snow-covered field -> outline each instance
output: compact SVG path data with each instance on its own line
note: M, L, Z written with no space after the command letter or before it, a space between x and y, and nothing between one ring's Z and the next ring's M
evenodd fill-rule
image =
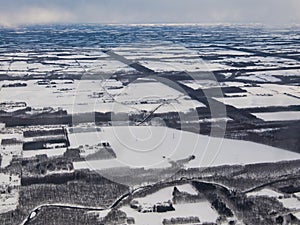
M53 80L47 85L38 85L36 81L26 81L27 87L20 87L2 88L0 94L0 103L7 102L26 102L28 106L39 109L44 107L61 108L66 110L70 113L99 112L138 112L142 110L151 111L158 107L157 112L186 112L197 107L206 107L197 101L192 100L183 93L157 81L139 80L124 87L121 82L111 79L106 80L83 80L71 82L67 81L64 83L58 80ZM11 83L11 81L1 81L0 86Z
M4 173L0 173L0 187L5 186L19 186L21 181L19 176L11 174Z
M201 222L215 222L219 215L216 211L212 209L211 204L206 200L199 201L201 202L192 203L172 204L176 211L170 211L163 213L151 212L153 213L142 213L135 210L127 206L124 206L119 209L126 213L128 217L132 217L135 219L135 223L141 225L157 225L162 224L163 219L168 219L182 217L182 218L193 217L198 217ZM139 204L147 206L147 205L151 206L157 203L172 201L172 194L174 187L173 186L164 188L154 193L142 198L134 198ZM197 194L197 191L189 184L182 185L176 186L180 191L184 191L190 194Z
M4 213L15 210L17 207L19 203L19 192L16 190L14 190L10 193L4 194L0 194L0 213Z
M240 55L242 56L228 57L220 59L212 60L210 62L223 64L224 65L228 64L231 65L237 63L237 64L246 62L246 65L243 66L243 68L252 69L272 68L272 69L276 70L277 68L290 66L290 67L298 65L296 60L279 58L273 57L269 57L257 56L253 55L249 57L249 55ZM274 75L271 73L267 74L270 75Z
M195 154L196 158L188 163L185 167L200 167L224 165L246 164L300 159L300 154L295 153L264 145L243 141L215 138L196 134L164 127L127 127L104 127L98 132L71 133L69 136L71 147L77 147L80 145L91 144L89 145L97 144L103 141L109 141L118 158L112 163L111 167L115 167L117 161L120 166L140 167L151 168L166 167L170 166L169 161L187 158L187 157ZM103 162L98 161L92 162L87 163L73 163L76 169L84 167L95 169L103 169Z
M292 214L299 219L300 219L300 212L296 213Z
M300 197L300 192L296 192L298 193L294 193L299 199Z
M119 209L123 211L128 215L126 216L132 217L135 219L135 223L139 225L161 225L163 220L164 219L168 219L180 217L184 217L184 218L192 216L195 217L199 217L200 221L203 222L215 222L218 217L218 214L211 207L210 203L207 201L202 201L204 202L192 203L174 205L175 211L171 211L164 213L140 213L133 209L127 206L124 206Z
M7 145L1 145L0 148L0 153L2 157L1 164L1 168L4 168L8 166L11 162L14 156L16 156L20 157L22 154L22 145L20 142L19 144ZM12 134L4 133L0 133L0 144L2 141L2 139L11 139L15 138L18 140L22 140L22 134L20 133L10 133Z
M253 87L241 87L241 89L247 91L247 95L260 96L270 96L276 94L278 94L272 90L266 89L268 88L264 88L261 86L255 86Z
M204 89L220 87L220 85L217 81L211 80L184 80L179 82L195 90L200 89Z
M175 186L171 186L169 187L163 188L156 192L148 195L146 197L138 198L133 199L137 201L141 204L154 204L158 202L166 202L170 200L172 200L172 193ZM176 185L179 191L188 193L189 194L193 195L197 195L198 193L194 187L190 184L184 184L180 185Z
M202 123L215 123L222 122L220 123L225 122L232 121L232 119L228 117L224 118L214 118L200 119L199 122Z
M273 190L266 188L255 192L248 193L247 196L247 197L254 196L265 196L277 198L285 196L284 195Z
M133 199L137 201L141 204L148 204L152 205L157 203L160 202L166 202L173 199L172 198L173 186L169 187L168 187L161 189L154 193L150 194L145 197L139 198L138 198Z
M70 112L79 113L90 112L100 110L101 112L101 108L98 103L97 104L98 99L92 97L94 92L103 92L103 87L100 80L87 80L75 81L72 83L64 84L58 83L54 80L52 80L53 84L45 85L38 85L36 81L27 81L27 87L6 88L2 88L0 94L1 98L1 102L8 102L12 101L17 102L26 102L28 106L36 108L52 107L55 108L62 108ZM8 83L7 81L2 83Z
M44 149L28 151L23 151L23 156L24 158L28 158L35 157L37 155L47 155L49 157L57 156L61 156L66 152L66 148L56 148L54 149Z
M298 111L284 111L286 112L281 112L263 113L254 113L252 114L259 118L265 121L285 121L300 120L300 112Z
M300 97L300 86L298 85L288 85L270 84L261 84L260 86L265 89L272 91L273 93L280 94L287 94L294 95ZM300 101L299 98L298 100Z
M221 98L215 98L215 99L228 105L231 105L237 108L243 109L244 108L266 107L277 106L284 106L299 105L300 103L299 96L300 98L300 90L299 86L274 84L261 84L253 86L250 86L243 83L235 82L225 82L220 85L232 87L239 87L244 90L248 92L234 93L226 93L226 95L231 97Z
M240 109L247 108L263 107L280 106L284 106L299 105L300 101L299 99L282 94L276 94L278 95L266 96L254 95L250 95L243 97L235 97L229 98L231 97L225 98L214 98L217 100L227 105L231 105L235 107Z
M91 51L75 52L68 51L62 52L58 52L52 51L46 54L30 54L24 53L4 54L2 59L10 59L12 62L6 62L0 63L0 71L5 71L8 75L13 76L35 75L39 74L52 73L54 72L63 74L68 73L81 73L90 72L100 74L111 74L122 71L127 72L134 71L134 69L120 62L110 58L99 49L93 53ZM64 57L60 55L65 54ZM94 57L97 56L97 59Z
M135 82L131 83L123 89L121 93L115 98L116 102L121 103L124 105L128 105L130 108L134 109L151 111L159 107L156 112L158 113L171 112L188 112L189 110L196 109L196 107L205 107L203 104L197 101L193 100L183 92L174 89L162 83L155 80L147 79L139 79ZM118 111L118 104L116 107L113 111Z
M246 84L242 82L237 82L239 81L234 82L230 81L231 82L220 82L221 87L222 86L229 87L242 87L246 86Z
M283 194L273 190L266 188L261 190L253 192L247 194L247 197L256 196L264 196L276 198L278 201L282 203L285 208L295 210L299 210L300 208L300 200L293 196L294 195L286 196Z
M187 193L191 195L197 195L198 193L194 187L190 184L185 184L177 186L176 186L180 192L183 192Z
M4 193L0 193L0 213L3 213L15 210L19 202L19 195L18 186L19 188L21 182L21 178L19 176L11 174L1 173L0 174L0 191L4 190L5 191ZM10 193L6 191L7 187L13 188L12 189Z
M250 74L248 75L238 76L237 79L240 80L250 81L265 82L279 82L282 80L278 78L271 75L259 74Z
M163 60L158 61L148 60L150 61L143 60L138 62L142 65L157 72L171 71L175 71L200 72L200 71L204 72L216 70L232 69L228 66L217 63L212 63L200 61L199 58L197 61L191 62L191 60L184 60L168 59L168 60L161 61Z
M285 208L292 209L300 210L300 202L297 198L293 197L288 197L290 198L283 198L278 200L283 204L283 205Z
M5 53L1 58L9 61L0 64L0 71L4 71L11 76L18 76L42 74L55 72L60 74L73 73L77 73L75 74L90 72L97 74L101 74L105 73L112 74L118 72L129 72L134 71L134 69L112 58L105 54L99 49L81 49L81 51L74 51L74 49L65 49L65 52L57 52L53 50L43 54L13 53ZM110 50L129 59L138 62L147 67L155 71L187 71L191 72L196 71L207 71L233 68L219 62L205 62L199 58L197 51L193 51L179 45L175 45L171 43L147 43L125 46L115 47ZM240 55L247 55L247 53L218 49L217 54Z
M208 71L224 69L228 69L232 68L232 67L216 62L211 63L211 62L201 60L198 55L197 51L193 51L186 48L184 46L176 45L169 43L153 43L149 44L144 42L142 46L132 46L113 48L112 50L121 55L127 58L138 62L144 66L153 70L157 72L168 71L185 71L189 72L204 71ZM237 52L238 55L242 53ZM234 52L228 52L229 54Z
M264 76L269 76L267 77L271 76L273 77L273 76L277 77L275 76L298 76L300 74L300 70L299 69L295 69L293 70L281 70L267 71L259 72L255 72L255 76L257 77Z

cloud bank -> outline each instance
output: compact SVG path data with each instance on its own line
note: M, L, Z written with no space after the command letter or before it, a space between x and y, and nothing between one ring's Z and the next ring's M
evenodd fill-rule
M283 24L300 23L300 0L46 0L0 0L0 25L5 26L15 26L29 24L77 23L252 23L275 24Z

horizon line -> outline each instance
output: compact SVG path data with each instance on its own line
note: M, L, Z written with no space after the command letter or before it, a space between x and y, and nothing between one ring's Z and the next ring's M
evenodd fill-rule
M175 26L173 27L180 26L251 26L264 27L268 28L269 27L273 28L275 27L279 28L286 27L291 27L300 26L300 23L275 24L271 24L258 22L248 22L250 23L244 22L213 22L209 23L203 22L205 23L191 22L151 22L147 23L143 22L139 23L108 23L102 22L104 23L98 22L74 22L76 23L68 22L56 22L52 23L26 23L22 24L8 25L0 24L0 28L9 29L13 29L30 27L39 26L57 26L62 25L66 26L79 25L110 26L147 26L151 27L160 26Z

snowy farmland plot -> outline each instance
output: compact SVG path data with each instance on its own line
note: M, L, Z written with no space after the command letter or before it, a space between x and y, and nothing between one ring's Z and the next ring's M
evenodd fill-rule
M20 176L4 173L0 173L0 192L1 190L0 197L0 213L5 213L16 209L19 203L19 189L21 181ZM10 191L7 190L10 189Z
M121 82L112 79L106 80L89 80L71 81L51 80L47 85L39 85L38 81L31 81L23 82L27 85L23 87L18 87L2 88L0 94L0 103L13 102L25 102L28 107L39 108L51 107L55 109L61 108L70 113L99 112L122 112L139 111L143 110L147 111L151 111L157 108L157 113L168 112L187 112L198 107L206 107L201 103L193 100L186 95L155 80L139 80L124 87ZM17 82L3 81L0 85L8 85Z
M124 206L119 209L125 212L127 216L135 218L136 223L142 225L146 225L150 224L157 225L161 224L163 220L170 220L173 218L198 218L202 222L215 222L219 216L217 212L212 208L210 203L206 200L202 200L195 203L185 203L173 204L174 211L170 211L162 213L156 212L138 212L137 210L133 209L128 206ZM171 202L173 198L172 194L174 187L171 186L160 190L143 198L136 198L131 201L136 202L141 205L142 209L153 206L153 205L162 203ZM185 185L176 186L180 191L182 190L194 194L198 194L189 183Z
M276 191L268 189L263 189L258 191L249 193L247 195L248 197L255 196L266 196L270 197L275 198L281 203L282 203L285 208L293 210L299 210L300 208L300 202L299 198L295 197L291 195L285 195Z
M14 157L21 157L22 155L22 133L18 132L19 133L10 133L1 131L0 134L0 139L1 147L0 145L1 163L1 168L4 168L10 165Z
M160 225L164 219L169 219L178 217L183 218L196 217L200 219L200 221L207 222L215 222L218 217L218 214L213 210L208 202L200 202L198 203L182 204L174 206L175 210L170 212L164 213L140 213L131 208L127 206L121 207L121 209L120 210L125 212L128 216L135 218L136 223L142 225Z
M286 106L298 105L299 103L299 99L298 99L288 96L281 94L277 94L275 95L270 96L266 96L250 95L245 97L241 97L225 98L221 100L224 104L233 106L240 109L245 108L267 107L278 106ZM215 99L219 100L218 98Z
M262 80L268 81L268 80L272 82L277 82L279 78L277 77L282 76L297 76L300 72L300 70L294 69L296 70L290 69L292 70L282 70L270 71L256 72L253 76L254 79L260 79L260 81L262 76ZM270 78L271 80L268 79ZM265 78L267 79L264 79Z
M114 48L113 50L117 53L127 58L138 62L142 65L157 72L178 71L196 72L199 71L209 71L225 69L229 69L232 67L216 62L212 63L208 62L205 62L199 58L199 54L195 51L190 50L182 46L178 45L174 45L170 43L157 43L155 46L155 42L147 46L147 43L142 43L144 44L140 46L124 47Z
M252 114L259 118L265 121L295 121L300 120L300 112L296 111L290 111L286 112L282 112L264 113L256 113Z
M220 85L217 81L211 80L185 80L180 82L181 83L195 90L200 89L219 88L220 86Z
M237 77L238 80L255 81L254 82L256 81L261 82L279 82L282 80L280 79L275 77L275 76L263 74L248 74L250 75L245 75Z
M201 103L191 99L186 93L178 91L158 81L154 80L140 79L124 88L120 94L115 98L116 102L127 106L132 109L150 111L157 109L155 112L159 113L170 112L187 112L194 109L198 107L206 107ZM118 110L118 106L117 104L114 110Z
M300 159L300 154L289 152L276 148L244 141L210 138L206 136L176 130L164 127L151 127L147 126L135 127L119 127L105 127L97 132L93 132L73 133L69 135L70 142L72 147L76 147L87 144L94 145L104 140L109 142L117 155L117 159L108 162L96 161L86 163L84 162L74 162L75 168L91 168L100 170L109 167L109 163L111 163L110 169L116 166L123 167L130 167L137 168L141 167L148 168L162 168L171 166L170 161L174 161L184 159L188 156L194 155L195 159L184 165L188 168L192 168L212 166L227 165L245 164L269 162L275 162L285 160Z
M40 54L17 53L9 55L5 54L5 59L10 58L10 63L5 62L0 64L0 70L5 71L9 75L14 77L31 76L43 76L47 73L55 73L63 75L68 73L81 74L87 72L102 74L112 74L118 72L129 72L134 70L123 63L110 59L108 59L106 55L98 49L95 49L95 51L85 50L80 50L84 52L78 52L67 48L65 52L61 52L51 51L47 54L42 55ZM97 57L97 60L94 58Z
M285 107L299 105L300 101L298 96L300 95L300 90L298 86L293 86L274 84L258 84L256 85L240 86L241 89L247 91L242 93L233 93L231 98L229 94L225 94L230 97L223 98L215 99L221 101L225 104L230 105L240 109L247 108L257 108L264 107L281 106ZM228 83L224 83L225 86L233 84ZM244 95L242 96L234 96L236 95Z

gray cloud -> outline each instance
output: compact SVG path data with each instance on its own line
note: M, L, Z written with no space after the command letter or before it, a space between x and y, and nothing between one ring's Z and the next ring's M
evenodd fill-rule
M9 26L14 26L22 24L72 23L254 23L281 24L300 23L300 0L50 0L12 0L8 1L4 0L0 0L0 25Z

